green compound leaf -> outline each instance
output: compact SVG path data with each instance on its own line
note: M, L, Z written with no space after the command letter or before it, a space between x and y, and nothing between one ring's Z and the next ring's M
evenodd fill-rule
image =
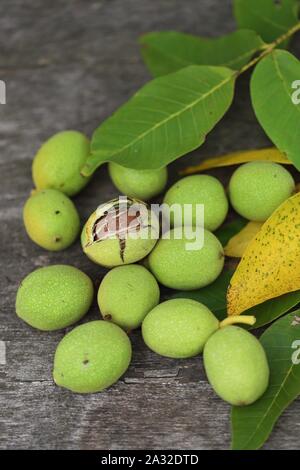
M278 37L282 35L298 21L298 0L281 0L280 2L273 0L234 0L234 12L237 23L240 28L248 28L257 32L265 42L271 43ZM285 46L287 43L283 43Z
M180 291L175 293L171 298L187 298L195 300L202 303L208 307L215 315L219 320L223 320L227 316L226 297L227 289L229 285L233 272L233 270L224 270L221 274L213 283L206 287L193 291Z
M205 140L206 136L227 111L233 99L236 73L227 68L221 67L199 66L191 66L172 74L155 79L148 83L112 116L103 123L94 133L91 146L91 155L82 171L83 175L90 175L104 162L113 161L127 167L138 169L155 169L163 167L174 160L200 146Z
M292 87L293 82L300 79L300 62L293 55L286 51L280 50L274 50L270 55L266 57L256 66L251 79L251 94L252 104L257 118L264 130L281 152L285 153L290 161L292 161L296 168L300 170L300 135L299 131L300 127L300 104L294 104L292 96L295 91Z
M217 38L210 39L172 31L150 33L141 37L139 41L141 45L141 52L145 63L153 76L159 76L171 73L180 69L194 64L201 65L218 65L227 67L238 70L250 60L253 55L261 48L264 43L255 31L247 30L240 30L227 35Z
M266 351L270 368L270 384L265 394L256 402L250 406L240 407L233 407L232 412L232 448L235 450L251 450L260 448L264 443L270 434L274 425L279 417L292 401L296 399L300 393L300 363L297 364L300 358L300 318L298 317L300 310L297 310L276 321L261 337L260 340Z

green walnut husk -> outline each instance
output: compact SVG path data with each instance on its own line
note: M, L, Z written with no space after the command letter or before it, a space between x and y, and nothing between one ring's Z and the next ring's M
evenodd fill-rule
M153 275L144 267L140 265L131 265L115 267L105 275L100 285L98 293L98 302L101 314L105 320L111 321L117 324L127 331L138 328L149 311L158 304L160 295L159 285Z
M170 206L177 204L181 208L184 222L194 226L201 224L208 230L215 231L225 220L228 210L228 200L223 186L217 178L209 175L194 175L183 178L175 183L167 192L164 198L164 203ZM204 220L202 224L197 218L197 205L203 205L204 209ZM173 226L177 225L175 216L171 211L171 221ZM186 211L186 204L191 210L191 214Z
M86 136L80 132L72 130L60 132L54 135L45 142L38 151L34 159L32 169L33 179L37 189L45 189L50 188L59 190L69 196L73 196L82 190L91 178L81 175L81 170L85 163L90 152L90 143Z
M268 219L278 206L292 195L295 190L295 183L291 174L282 166L273 162L260 161L262 162L249 162L238 167L233 174L229 183L229 193L230 201L234 209L241 215L247 219L254 221L263 222Z
M117 382L120 377L125 373L130 363L132 352L130 340L126 334L121 328L114 324L106 321L99 320L90 322L79 326L74 329L63 338L59 344L55 354L53 376L56 384L77 393L93 393L101 391Z
M74 204L66 195L59 191L54 189L43 189L45 190L36 191L29 197L24 206L23 213L23 218L26 231L31 240L41 247L50 251L59 251L68 247L74 242L78 235L80 230L80 220L78 212Z
M83 229L81 239L83 251L90 259L96 263L109 268L122 265L134 263L146 257L154 247L157 241L159 230L159 223L156 215L150 211L148 207L144 202L126 197L122 197L101 205L89 218Z
M51 331L67 327L79 320L86 314L92 302L94 289L91 279L84 273L75 267L67 265L53 265L37 269L25 277L18 290L16 300L16 312L18 316L32 327L45 331Z
M161 238L149 256L148 260L149 266L151 271L160 283L167 287L180 290L192 290L206 286L213 282L220 274L224 265L224 254L222 246L214 234L204 229L204 244L201 248L194 250L189 250L188 245L191 240L181 235L181 228L177 227L164 235L167 238Z
M124 167L114 162L109 162L109 173L113 183L120 192L130 197L139 199L146 201L161 193L164 189L166 185L168 176L167 168L165 167L160 169L150 170L138 170Z
M269 381L269 368L265 352L262 346L255 336L240 327L234 326L225 326L212 335L208 340L204 348L204 364L208 379L216 393L224 400L235 406L241 406L248 405L256 401L266 391Z
M158 354L169 357L176 358L185 358L192 357L201 353L207 340L219 327L219 322L210 310L204 305L192 299L179 298L166 301L160 304L150 311L144 320L142 326L142 330L143 338L148 347Z

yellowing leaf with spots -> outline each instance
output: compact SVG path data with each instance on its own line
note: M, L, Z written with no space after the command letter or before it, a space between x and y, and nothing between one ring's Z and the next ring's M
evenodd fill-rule
M192 174L196 173L213 168L228 166L254 161L270 161L283 164L291 165L292 163L288 160L286 156L275 147L261 149L240 151L231 153L217 157L211 158L203 161L199 164L194 166L190 166L180 171L181 174Z
M256 236L249 244L230 282L227 294L228 315L237 315L252 307L265 301L300 289L300 193L297 193L284 202L271 216L264 224Z
M241 258L250 242L257 234L262 227L263 223L259 222L255 222L251 221L238 233L231 238L225 247L224 250L226 256L231 257Z

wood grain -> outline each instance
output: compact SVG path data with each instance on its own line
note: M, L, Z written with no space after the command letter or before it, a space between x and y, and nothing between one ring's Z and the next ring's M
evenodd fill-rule
M172 29L209 36L225 33L235 29L229 0L169 0L150 2L146 0L74 0L70 2L51 0L25 2L21 0L2 0L0 8L0 78L7 83L7 105L0 105L0 229L1 233L0 340L6 343L7 365L0 365L0 448L5 449L138 449L219 449L228 448L230 440L229 407L215 396L205 378L201 358L179 361L161 358L143 346L139 331L132 335L134 354L132 365L124 378L110 389L100 394L80 396L54 386L51 376L53 353L64 332L47 334L33 330L16 318L14 308L16 290L23 277L37 267L57 263L70 263L84 270L98 285L105 271L92 263L82 254L79 243L62 253L49 253L32 244L25 234L22 222L22 206L32 187L30 169L33 155L43 140L58 130L76 128L89 134L115 109L148 80L149 76L140 58L137 42L138 35L153 30ZM177 169L206 157L243 148L253 148L268 145L268 141L256 122L249 102L248 77L239 79L234 106L199 150L172 165L170 182L177 178ZM300 400L286 411L265 447L271 449L300 449ZM102 168L96 174L91 183L75 200L83 222L97 205L117 195L108 178L106 169ZM95 303L84 321L99 317ZM228 171L217 170L212 173L228 181ZM294 50L300 54L299 44L294 41Z

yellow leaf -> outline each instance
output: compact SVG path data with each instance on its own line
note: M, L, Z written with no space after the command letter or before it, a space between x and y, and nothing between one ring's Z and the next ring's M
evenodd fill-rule
M270 217L264 224L256 236L249 244L231 280L227 293L228 315L238 315L246 310L267 300L300 289L300 193L297 193L284 202Z
M231 257L241 258L243 255L247 247L250 242L257 234L262 227L263 223L259 222L255 222L251 221L238 233L231 238L227 244L224 249L226 256Z
M231 153L217 157L211 158L203 161L199 164L194 166L190 166L180 171L180 173L185 175L197 173L209 169L219 167L229 166L248 162L253 161L270 161L278 163L291 165L292 163L288 160L286 156L275 147L267 148L253 150L240 151Z

